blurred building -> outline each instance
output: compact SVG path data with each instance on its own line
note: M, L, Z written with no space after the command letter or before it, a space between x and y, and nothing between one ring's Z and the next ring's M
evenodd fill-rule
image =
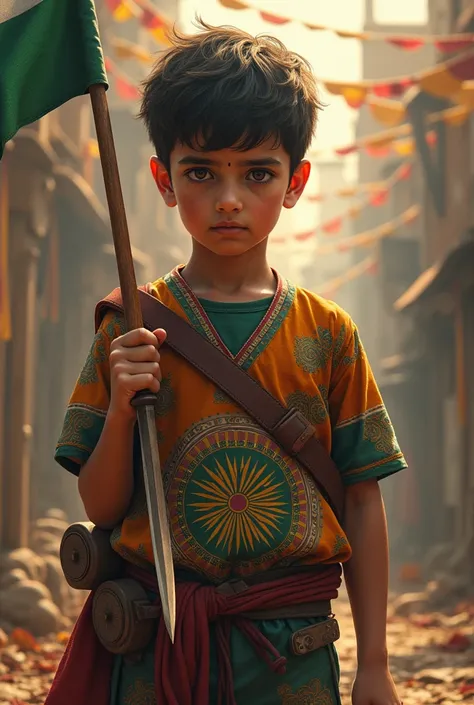
M394 77L410 75L433 64L434 60L434 48L428 44L413 52L405 51L387 42L377 41L367 41L362 43L362 79L388 79ZM378 377L380 360L385 354L383 349L387 344L387 333L381 313L379 289L381 280L373 277L362 277L354 284L355 298L358 310L353 312L374 370ZM380 181L388 177L400 165L400 159L394 156L385 158L370 156L362 150L359 155L359 181L363 183ZM413 33L422 34L430 32L430 26L390 25L381 25L376 23L375 0L365 0L365 18L364 31L383 32L395 35L400 35ZM364 209L357 221L357 232L364 232L388 221L396 215L389 202L373 208ZM368 105L360 107L356 128L356 139L367 137L386 128L374 118ZM355 261L365 256L363 248L357 248L353 250Z
M417 90L410 92L405 99L407 114L415 137L416 149L414 180L400 182L393 191L392 212L398 212L416 195L423 207L423 216L409 238L389 238L383 246L380 291L383 318L393 331L386 336L391 351L385 346L380 363L380 377L402 445L411 466L410 482L398 496L398 516L408 500L412 509L409 532L399 536L421 558L432 555L447 570L455 575L472 575L472 553L474 546L474 374L472 364L474 356L474 223L473 218L474 138L472 113L460 115L456 125L440 119L433 126L437 141L431 148L426 141L426 116L458 105L440 86L439 97ZM474 31L472 2L450 2L446 0L433 0L430 4L430 30L434 35ZM439 55L434 61L445 61L445 55ZM474 62L470 79L474 79Z
M94 336L94 304L118 284L117 271L89 98L84 96L74 99L32 125L22 129L8 145L1 166L1 225L7 233L9 248L9 265L0 275L8 282L11 336L4 319L0 343L0 548L27 545L29 521L50 506L64 507L72 519L82 516L75 478L59 470L52 458L67 403ZM143 282L162 275L183 258L186 240L174 213L164 207L147 169L151 150L145 130L135 118L138 102L121 100L112 80L108 96L138 282ZM154 41L138 21L114 23L108 1L96 1L105 56L113 56L114 40L119 36L151 50ZM155 8L171 19L177 14L177 0L153 0ZM144 76L146 69L128 62L125 70L136 83Z

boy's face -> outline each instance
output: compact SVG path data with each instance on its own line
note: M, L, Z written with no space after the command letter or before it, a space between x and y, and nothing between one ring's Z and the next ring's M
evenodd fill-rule
M178 143L171 154L171 179L166 169L155 156L151 161L152 173L166 204L171 207L178 206L183 224L197 242L215 254L222 256L234 256L244 254L266 239L277 223L282 207L291 208L296 204L304 189L310 173L310 163L305 161L298 166L290 182L290 158L282 146L274 148L274 141L270 139L258 147L242 152L230 148L212 152L198 151Z

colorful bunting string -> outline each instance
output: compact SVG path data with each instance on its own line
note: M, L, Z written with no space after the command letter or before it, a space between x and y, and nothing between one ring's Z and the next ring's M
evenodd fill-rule
M408 134L409 126L401 124L406 118L406 109L403 102L369 95L366 102L374 118L392 128L398 128L401 133L393 133L397 136L403 136ZM357 151L361 144L371 156L385 156L392 151L399 154L405 155L413 153L414 149L412 141L405 141L399 144L391 144L390 133L387 133L387 140L382 149L381 140L385 142L385 133L380 133L366 138L351 146L335 150L339 157ZM462 124L474 108L474 80L464 82L461 89L454 97L458 105L430 116L431 123L442 120L451 125ZM117 59L127 59L136 60L145 65L151 65L154 60L153 54L137 44L124 39L112 36L110 40L110 45ZM135 99L137 90L123 73L118 88L125 99ZM355 100L350 100L350 105L356 106Z
M413 154L415 148L415 144L412 134L411 124L405 123L396 127L369 135L358 140L350 145L334 149L335 155L344 156L363 150L370 156L379 157L385 157L391 153L406 156ZM473 80L470 98L472 105L458 105L432 114L427 117L427 125L433 125L441 121L450 126L460 126L465 122L474 106L474 82ZM433 145L436 141L436 136L434 132L428 131L426 136L429 144ZM313 155L318 156L316 151ZM466 91L466 98L469 92Z
M363 41L383 41L405 51L415 51L426 45L434 45L439 52L450 53L461 51L474 45L474 33L443 35L418 35L408 34L396 35L389 33L368 31L358 32L348 31L325 25L302 21L289 17L266 12L260 9L255 4L242 0L219 0L220 4L229 9L238 10L250 9L257 11L264 21L277 25L282 25L292 22L297 22L308 29L318 31L329 31L344 39L355 39Z
M462 92L463 82L474 79L474 50L471 50L413 75L382 80L365 80L357 82L322 81L326 89L330 94L342 96L350 107L358 108L365 104L369 95L384 99L401 97L409 87L418 86L427 93L441 97L450 98L455 97Z
M130 0L105 0L105 4L107 8L112 15L115 21L119 22L123 22L127 21L133 17L138 17L137 8Z
M169 45L167 33L171 26L171 22L161 14L150 0L105 0L105 4L115 20L119 22L124 22L133 18L137 19L140 23L154 38L160 45Z
M334 149L336 156L345 156L355 153L359 151L363 151L369 156L377 158L384 158L392 154L400 156L408 156L413 154L415 150L415 142L412 136L411 124L404 124L399 127L362 138L350 145ZM427 132L427 140L430 145L436 144L436 135L433 131Z
M351 206L343 213L324 222L319 226L308 233L301 233L295 236L296 240L308 239L319 232L325 235L330 236L339 234L346 220L354 220L359 216L363 209L371 206L376 207L383 205L387 202L390 195L391 188L399 181L403 179L407 179L411 175L412 167L411 163L405 163L400 166L389 179L376 185L372 184L367 196L364 200Z
M400 228L414 221L419 216L421 209L417 204L409 208L398 217L373 229L351 236L342 239L336 242L318 245L317 251L318 255L339 252L345 252L358 247L364 247L371 246L380 240L392 235Z
M134 101L140 99L140 92L134 81L118 68L116 64L109 58L105 56L105 65L107 73L114 78L115 89L119 97L125 101Z
M139 45L128 40L113 36L109 39L109 43L117 59L124 60L132 59L137 60L147 66L150 66L153 62L153 55L149 52Z
M369 274L376 275L378 267L377 259L371 255L349 268L344 273L325 282L325 283L318 287L318 293L325 298L332 296L345 284L353 280L358 278L364 274Z
M307 201L318 202L322 202L333 197L342 198L352 198L361 194L370 194L370 197L377 200L377 194L390 190L394 185L400 181L409 179L412 174L413 166L410 161L406 161L396 168L389 178L381 181L358 184L351 187L345 187L329 193L312 194L307 196Z
M421 208L417 204L409 208L396 218L373 229L332 242L317 245L317 254L327 254L337 252L345 252L356 247L364 247L371 246L379 240L395 233L399 228L412 222L419 216ZM294 234L288 239L282 236L276 236L271 239L273 244L287 244L289 239L300 242L307 241L315 237L322 226L317 226L310 230ZM333 228L337 228L336 218L325 223L326 232Z

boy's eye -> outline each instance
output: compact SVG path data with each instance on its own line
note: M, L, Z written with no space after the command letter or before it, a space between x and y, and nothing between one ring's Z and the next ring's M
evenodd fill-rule
M203 181L210 180L206 177L212 178L212 176L207 168L203 167L197 167L189 170L186 174L190 180L195 181Z
M248 179L256 183L266 183L272 179L274 175L270 171L263 169L254 169L250 171L248 177L252 177Z

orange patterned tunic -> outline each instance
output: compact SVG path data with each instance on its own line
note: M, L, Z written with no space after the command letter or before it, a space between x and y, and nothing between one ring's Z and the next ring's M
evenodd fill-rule
M161 360L163 380L156 410L156 422L176 567L190 570L215 583L280 565L343 562L351 556L349 542L330 507L320 494L311 476L214 384L168 348L163 347ZM315 426L318 438L332 456L347 485L392 474L406 466L353 321L340 307L278 277L277 291L262 321L233 359L283 404L300 409ZM101 432L108 407L110 391L109 353L111 341L125 331L122 318L110 310L103 320L72 395L56 451L56 460L77 475L94 449ZM128 560L140 564L153 562L153 556L143 483L136 472L135 493L127 515L112 534L113 547ZM152 284L152 293L186 320L226 354L231 354L178 269Z

